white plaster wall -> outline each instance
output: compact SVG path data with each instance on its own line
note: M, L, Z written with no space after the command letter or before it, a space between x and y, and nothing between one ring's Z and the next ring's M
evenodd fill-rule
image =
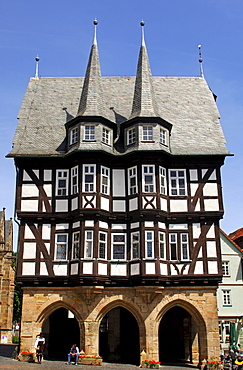
M160 266L160 271L161 275L166 275L167 276L168 275L167 266L166 264L161 263Z
M35 275L35 262L23 262L22 269L22 275Z
M186 230L188 229L188 225L186 224L169 224L169 229L179 230L181 229Z
M140 266L137 262L137 264L131 264L130 269L130 275L138 275L140 272Z
M197 171L196 169L191 169L190 171L189 169L190 176L190 180L193 181L197 181L198 180L198 176Z
M36 243L34 242L24 242L23 258L26 259L32 258L35 259L36 257Z
M52 170L44 170L44 181L51 181L52 179Z
M47 196L50 197L52 196L52 184L44 184L43 187L44 191L45 191Z
M203 195L206 196L218 196L218 190L217 183L206 183L203 188Z
M126 210L126 203L124 199L124 201L122 200L113 200L113 211L116 212L125 212Z
M138 208L138 200L137 198L133 198L129 200L129 211L137 210Z
M170 200L170 206L171 212L187 212L188 208L187 210L187 200L182 200L176 199L178 200Z
M54 274L57 276L66 276L67 274L67 265L55 265L53 266L54 270Z
M216 242L214 241L206 241L207 255L207 257L217 257L216 246Z
M153 262L146 262L145 265L145 273L149 275L154 275L155 273L155 263Z
M72 199L71 202L71 209L74 210L78 208L78 197L76 197Z
M63 199L58 200L60 199L56 200L56 212L67 212L68 210L68 200L66 199L67 200Z
M107 264L103 263L98 263L98 274L101 275L105 275L103 276L107 275Z
M161 197L160 200L160 206L161 210L163 210L167 212L168 208L167 203L167 199Z
M22 197L38 197L39 195L39 191L38 187L34 184L23 184L22 187Z
M46 267L46 263L45 262L41 262L40 265L40 275L42 275L47 276L48 274L47 268Z
M217 274L218 272L217 261L208 261L208 270L209 274Z
M78 263L74 264L71 264L71 270L70 268L71 275L75 275L78 274Z
M200 223L194 223L192 224L192 228L193 238L195 239L199 238L201 231Z
M126 276L127 274L127 266L124 264L111 264L111 275L114 276Z
M92 274L93 272L93 263L91 262L83 262L83 274Z
M22 200L21 203L21 211L30 211L37 212L38 210L38 200Z
M218 199L204 199L204 203L205 211L217 211L219 210L219 206Z
M103 210L109 211L109 199L102 196L101 197L101 209L105 209Z
M31 239L35 238L31 230L28 225L25 225L24 238L27 239Z
M195 274L202 274L204 273L203 268L203 262L201 261L197 261L195 265L194 275Z
M49 224L43 224L42 229L42 237L43 239L47 239L49 240L51 236L51 225Z

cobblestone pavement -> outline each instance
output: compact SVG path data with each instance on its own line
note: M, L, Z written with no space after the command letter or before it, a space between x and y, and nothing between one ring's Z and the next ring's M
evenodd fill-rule
M30 363L22 362L5 357L0 356L0 370L17 369L35 370L40 369L44 370L46 369L61 370L65 370L72 369L76 368L80 370L99 370L99 366L85 365L78 365L77 367L72 365L68 366L65 362L57 361L50 361L44 360L41 365L37 363ZM139 370L138 366L126 364L120 364L104 363L100 369L105 370ZM191 365L180 365L162 365L161 368L163 370L176 370L185 369L183 370L195 369L195 367Z

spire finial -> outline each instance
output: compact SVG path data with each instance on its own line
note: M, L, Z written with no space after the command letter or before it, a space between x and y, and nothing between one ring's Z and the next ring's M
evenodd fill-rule
M202 62L203 62L202 55L201 46L203 45L198 45L199 52L199 56L200 70L200 77L204 77Z
M35 59L36 63L35 76L34 78L37 80L39 79L38 72L38 63L40 59L38 56L38 54Z
M93 22L94 26L94 36L93 45L97 45L96 31L96 27L98 23L97 19L95 18Z
M140 26L142 27L142 37L141 46L145 46L145 42L144 31L145 22L143 20L140 22Z

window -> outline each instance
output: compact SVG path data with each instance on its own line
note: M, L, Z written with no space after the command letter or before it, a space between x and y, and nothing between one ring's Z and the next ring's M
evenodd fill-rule
M133 232L135 233L131 233L131 259L135 259L139 258L139 232Z
M78 142L78 127L76 127L70 130L70 145L72 145Z
M110 130L107 129L103 127L102 132L102 142L106 144L110 145Z
M119 234L113 234L112 237L112 259L115 260L124 260L126 257L126 235L123 233Z
M155 192L155 166L153 165L149 166L145 165L142 166L143 173L143 177L142 182L143 192L149 192L147 193Z
M229 262L227 261L222 261L222 268L223 276L230 276L229 266Z
M160 178L160 194L166 195L167 194L166 187L166 169L160 166L159 168Z
M229 343L230 341L230 321L225 321L223 324L223 338L225 343Z
M224 306L228 306L231 305L231 291L229 290L222 290L222 294L223 304Z
M72 235L72 259L78 259L79 257L79 249L80 233L78 232L74 232Z
M169 234L169 238L170 254L170 259L172 260L176 260L178 259L177 254L177 234L174 233L172 234L173 233Z
M148 258L154 258L154 235L153 231L145 231L145 257Z
M188 260L189 258L189 251L188 238L188 234L184 233L182 233L181 236L181 260Z
M71 169L71 194L76 194L78 191L78 168L77 166Z
M106 167L101 166L101 193L108 195L110 194L110 169Z
M107 257L107 233L105 232L100 232L99 235L99 244L98 257L102 259L106 259Z
M165 259L165 233L163 232L159 232L159 247L160 259Z
M164 145L166 145L166 130L165 130L161 128L160 131L160 143Z
M68 238L68 234L62 233L58 234L56 234L56 242L55 259L58 260L67 260L67 256L68 242L67 244Z
M85 234L85 243L84 254L84 258L92 258L93 254L93 231L87 231L86 229Z
M131 144L135 143L136 139L136 132L135 127L128 129L127 132L127 145L131 145Z
M95 190L95 165L83 165L83 191L86 192L94 192Z
M57 173L56 190L56 195L60 196L64 196L68 195L68 170L58 170Z
M153 141L153 127L151 126L143 126L142 140L145 141Z
M95 125L85 125L84 128L84 140L90 141L94 141L95 139Z
M128 189L129 195L136 194L137 192L137 167L133 167L128 169Z
M186 177L185 170L169 170L170 182L170 195L174 195L185 196L186 194Z

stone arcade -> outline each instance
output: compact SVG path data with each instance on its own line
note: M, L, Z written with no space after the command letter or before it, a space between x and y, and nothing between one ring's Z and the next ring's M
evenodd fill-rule
M94 39L85 77L31 78L21 108L12 150L8 156L14 158L17 172L16 212L20 223L17 279L23 290L23 306L21 328L21 350L32 349L36 333L42 331L46 338L46 355L52 358L65 358L71 344L75 341L87 355L102 355L104 360L139 364L142 359L161 361L180 360L196 363L219 355L219 344L216 290L222 275L220 254L219 221L223 216L220 168L229 153L226 148L214 96L203 77L152 77L144 36L144 22L136 77L101 77L95 23Z

